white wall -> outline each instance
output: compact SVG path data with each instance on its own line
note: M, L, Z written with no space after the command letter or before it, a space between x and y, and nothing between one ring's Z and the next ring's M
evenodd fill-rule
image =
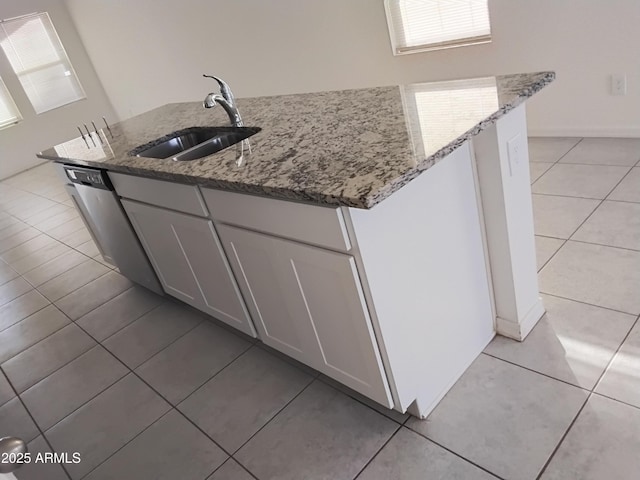
M391 53L382 0L108 0L65 0L92 61L119 116L125 118L171 101L201 100L214 85L200 76L204 71L224 77L232 86L237 96L254 96L383 85L439 79L555 69L559 79L531 102L528 108L530 131L537 134L620 135L640 136L640 55L640 0L489 0L494 40L491 44L395 57ZM619 72L628 74L628 96L612 96L609 92L609 74Z
M0 74L11 93L23 117L23 121L16 125L0 130L0 179L4 178L43 162L35 156L37 152L77 136L76 125L93 120L97 122L103 115L114 120L115 114L78 35L72 20L62 0L22 0L0 2L0 19L10 18L34 12L48 12L86 93L87 99L37 115L33 109L9 63L0 49Z

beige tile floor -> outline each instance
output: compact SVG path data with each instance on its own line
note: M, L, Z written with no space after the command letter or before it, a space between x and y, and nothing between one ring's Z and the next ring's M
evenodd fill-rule
M523 344L497 336L425 421L391 412L246 337L222 327L194 310L135 286L102 261L50 165L42 165L0 183L0 435L17 435L28 441L31 452L81 452L81 464L25 466L16 473L20 480L92 479L179 480L322 479L400 480L447 479L637 479L640 468L640 171L640 139L531 138L530 143L531 174L540 286L547 313Z

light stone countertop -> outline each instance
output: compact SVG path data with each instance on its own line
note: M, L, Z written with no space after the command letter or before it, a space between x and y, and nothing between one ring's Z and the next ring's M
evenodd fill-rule
M69 164L103 168L112 171L271 197L329 205L342 205L366 209L371 208L445 157L467 140L485 129L554 80L554 72L534 73L329 92L237 99L237 105L246 126L262 127L261 131L250 138L252 151L241 166L236 165L236 148L232 147L201 159L181 162L129 156L129 152L135 148L177 130L193 126L225 126L230 122L222 107L205 110L200 102L168 104L111 126L111 132L105 129L99 130L102 141L95 146L79 137L39 153L39 157Z

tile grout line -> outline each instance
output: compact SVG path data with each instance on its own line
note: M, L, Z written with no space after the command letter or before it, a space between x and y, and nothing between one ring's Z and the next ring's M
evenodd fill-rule
M590 245L598 246L602 246L615 249L628 251L635 252L640 252L640 249L636 249L632 248L606 244L602 243L593 242L571 238L565 240L568 241ZM548 238L556 238L554 237L545 237ZM577 231L572 234L574 236ZM558 239L561 240L563 239Z
M585 389L581 387L576 387L589 392L585 401L575 416L535 479L539 480L546 470L558 450L574 424L577 420L590 399L595 394L595 390L624 343L638 321L637 318L614 353L609 360L606 367L596 381L591 390ZM594 214L624 180L633 170L633 165L625 174L610 190L602 199L594 199L599 201L598 205L591 212L562 244L546 262L542 265L538 271L539 274L543 269L569 241L591 244L591 242L582 242L571 239L576 233ZM564 381L513 363L508 361L483 352L484 354L503 361L539 374L575 387L576 386ZM552 169L567 154L565 154L539 177L536 182ZM556 195L535 193L539 195L556 196L560 196L568 198L580 198L591 199L587 197L578 197L566 195ZM585 304L603 308L607 308L556 295L548 294L556 297L579 302ZM609 308L608 310L629 314L628 312L622 312ZM612 248L620 248L607 245L595 244ZM621 248L621 249L632 251L636 250ZM570 151L582 141L581 141L568 151Z
M55 237L54 237L47 232L39 229L36 227L30 225L26 222L11 214L5 211L8 215L21 222L28 226L28 228L32 228L39 231L41 235L44 235L53 240L83 255L89 259L91 259L99 263L101 263L94 258L77 249L77 245L76 247L70 245ZM35 269L41 266L45 263L47 263L54 260L68 252L64 252L51 259L44 263L29 270L30 271ZM78 230L70 233L76 233L83 229ZM2 253L5 253L5 251L0 252L0 257ZM10 247L7 251L12 249ZM86 243L88 240L82 243ZM73 208L72 206L68 208ZM23 273L28 273L27 271ZM82 228L86 228L86 226ZM92 239L89 240L93 241ZM37 252L32 252L35 253Z
M40 201L43 200L47 200L51 202L58 203L64 205L64 203L42 195L37 191L28 190L6 183L7 178L3 178L5 179L0 180L0 184L4 184L5 188L6 186L15 191L12 192L16 198L7 202L7 205L23 200L27 197L31 196L31 199ZM57 181L62 182L62 180L56 180ZM21 174L17 173L16 176Z
M577 420L589 401L592 395L591 391L587 395L585 400L575 415L553 450L536 476L536 480L540 480L542 476L555 456L560 447L568 435L569 432Z
M239 451L257 435L268 425L285 409L317 380L317 377L311 377L310 381L294 396L283 406L276 412L274 413L272 417L253 434L232 453L231 457L239 463L242 463L234 457Z
M561 162L561 160L566 154L553 164L570 165L592 166L613 167L634 168L636 164L618 164L598 163L594 163L572 162ZM529 162L532 163L551 163L549 162Z
M471 464L483 471L493 476L500 480L505 480L504 478L482 466L456 452L443 444L434 440L434 439L428 437L424 434L418 431L413 429L409 426L404 426L412 432L422 437L428 441L433 443L443 449L466 462Z
M94 342L87 350L83 351L73 358L67 361L62 365L58 367L42 378L27 387L19 393L20 396L41 382L57 372L97 346L98 344ZM30 349L37 346L41 343L47 340L54 335L60 332L71 325L75 325L71 320L70 322L58 330L49 335L26 349L6 360L0 364L0 368L5 374L8 378L8 376L3 365L18 356ZM93 338L90 339L95 342Z
M101 275L78 287L72 291L59 298L55 300L51 300L52 304L58 302L70 295L75 294L79 290L95 282L112 273L112 271L110 270ZM101 306L114 298L120 294L118 294L113 297L111 297L97 307ZM38 292L47 298L42 292ZM88 313L96 309L95 308L87 312ZM83 264L87 261L80 263L81 266ZM73 321L75 320L68 317ZM38 287L33 287L36 288ZM124 292L119 292L122 293Z
M94 260L90 257L86 257L89 258L61 272L41 283L36 285L26 278L24 275L29 273L32 271L42 267L47 263L52 262L56 260L60 257L71 252L64 252L59 255L48 261L31 269L23 274L21 274L22 278L28 283L35 289L37 289L43 285L67 273L74 268L85 263L89 260L93 260L97 263L101 263ZM86 283L90 283L92 280ZM87 284L81 285L83 286Z
M564 238L551 236L549 235L545 235L536 233L534 236L537 237L541 237L547 239L559 240L563 241L567 239Z
M232 457L229 458L234 461L236 463L253 478L256 480L259 480L258 477L253 474L249 469Z
M99 466L106 462L110 459L119 451L125 447L141 434L157 422L168 413L172 411L175 411L181 416L188 422L198 430L207 438L211 441L223 452L228 456L227 461L229 458L233 458L232 454L231 454L217 442L206 432L204 430L188 417L180 410L169 401L159 392L144 379L134 370L133 370L121 360L111 352L103 346L108 352L111 355L126 368L126 369L130 371L124 376L119 379L110 386L112 386L123 378L124 378L130 374L132 374L137 378L149 388L157 395L169 405L170 407L168 411L160 417L154 421L148 426L129 440L124 444L117 450L106 458L95 467L92 471ZM240 357L250 350L255 347L255 345L251 345L247 350L237 357L222 369L225 369L230 365L233 363ZM294 398L294 399L312 383L313 383L313 378L312 381L299 392ZM282 411L280 410L266 423L269 423L276 416ZM220 373L223 370L220 370L214 375L208 381L210 380ZM247 469L243 465L238 462L245 470ZM85 404L89 402L85 402L82 406L87 405ZM185 400L187 398L183 399L180 403ZM101 392L102 394L106 389ZM190 331L193 330L192 328ZM233 460L237 461L236 459ZM193 391L192 394L194 393ZM258 433L257 431L256 434Z
M49 440L45 435L44 432L31 413L24 402L20 394L18 393L10 379L3 371L2 373L9 384L15 395L18 400L34 425L39 433L39 436L41 436L51 451L52 452L56 452ZM60 465L67 477L71 480L71 477L64 465L61 462ZM36 437L29 442L24 443L29 443L38 438Z
M534 369L497 356L493 354L482 351L480 355L485 355L492 358L503 362L513 366L521 368L530 372L547 378L551 380L557 381L569 386L582 390L586 392L591 392L591 389L587 388L571 383L566 380L561 379L554 377L549 374L535 370Z
M609 198L613 192L614 191L611 191L604 200L604 201L616 203L629 204L635 204L640 203L640 202L629 201ZM621 181L615 186L617 187L623 181L625 177L631 173L630 171L629 173L625 175Z
M46 434L46 433L58 425L67 418L79 410L84 406L99 396L117 383L128 375L126 372L125 374L106 386L96 394L92 396L83 403L75 408L67 414L58 420L53 424L44 430L42 431ZM86 352L76 358L79 358L90 351L97 347L99 345L96 345Z
M42 224L62 215L74 215L79 219L79 214L70 207L63 206L62 204L58 204L49 207L35 214L25 218L23 221L33 227L42 230L41 228L37 227L38 224ZM48 210L59 207L63 207L66 209L52 215L48 213ZM38 220L34 222L33 219L41 216L45 214L47 213L42 219L38 218Z
M81 218L76 210L71 207L66 207L68 211L62 211L52 215L47 216L32 223L32 219L38 216L38 215L42 215L45 211L40 212L24 220L24 222L32 227L37 229L41 231L45 231L42 227L43 223L48 229L54 229L59 227L67 223ZM66 218L63 222L57 223L58 219L53 225L49 226L48 223L59 217L64 216L62 215L71 216L74 218ZM53 206L46 210L48 210L58 206Z
M57 310L69 320L69 323L63 326L59 329L49 334L37 342L22 350L11 357L3 361L2 364L12 359L16 356L37 345L43 341L47 339L64 328L72 324L77 326L93 340L98 344L102 345L102 343L91 335L74 320L73 320L64 312L53 302L51 301L36 289L34 287L33 289L20 296L26 295L34 291L43 297L48 303L48 304L33 313L11 325L1 330L0 329L0 334L6 330L14 326L19 324L32 316L50 306L54 306ZM109 338L118 332L148 313L149 313L162 305L160 304L147 311L134 319L128 324L124 326L113 334L105 338L105 340ZM117 296L106 301L99 305L96 309L102 306L117 297ZM37 382L38 383L46 378L56 372L53 372ZM124 293L131 289L126 289ZM82 319L84 316L84 314L82 318L81 316L78 320ZM93 312L93 310L92 310L86 314ZM76 357L77 358L83 354L81 354Z
M405 419L403 423L400 423L385 415L379 412L372 407L363 403L357 399L329 384L323 381L319 375L312 378L310 382L284 406L277 412L269 420L238 448L233 453L230 457L255 478L256 478L235 456L239 451L257 435L283 411L300 395L315 382L319 382L337 392L348 397L366 407L372 410L377 414L397 424L397 428L394 432L381 448L376 452L359 473L354 478L360 475L361 471L368 465L382 448L389 442L396 432L400 430L409 418Z
M578 303L595 307L603 309L610 311L627 315L634 317L638 315L638 313L632 313L611 308L612 307L607 307L590 303L583 301L555 294L540 291L541 294L554 297L572 301Z
M43 296L53 304L56 302L58 302L67 296L88 285L94 281L97 280L111 272L111 271L106 272L99 276L91 280L90 280L74 289L73 291L68 293L61 297L54 300L50 299L46 294L39 290L39 287L41 287L45 284L55 279L77 267L85 264L87 261L86 260L81 263L62 273L41 284L37 287L32 285L27 279L23 277L24 280L28 283ZM69 320L73 321L72 319Z
M584 200L595 200L600 201L605 199L607 197L603 198L590 197L571 195L565 195L557 193L550 193L532 192L532 195L545 196L549 196L565 198L572 198ZM640 202L629 201L621 200L614 200L623 203L640 203ZM625 178L627 174L626 175L621 178Z
M51 242L50 244L42 246L36 250L32 251L21 256L11 261L3 260L4 261L14 268L13 264L18 263L26 259L39 253L44 250L52 249L55 245ZM68 246L49 236L43 233L33 238L22 244L15 247L9 249L1 253L0 257L6 253L23 246L30 241L34 240L40 236L44 236L51 240L51 241L69 248ZM26 273L62 255L68 252L64 252L57 255L28 270L21 273L22 274Z
M150 313L163 305L162 301L157 305L148 310L137 317L133 318L130 322L110 334L101 341L91 335L82 325L77 323L85 317L85 316L103 306L110 301L116 298L117 296L102 304L95 309L89 312L78 319L72 322L74 323L89 335L97 342L102 345L102 343L132 324L144 316ZM131 289L122 292L125 293Z
M202 383L197 386L194 390L185 397L175 404L171 403L177 410L179 404L183 403L185 401L198 391L201 388L228 367L230 366L237 360L255 346L255 344L249 344L249 346L239 354L227 363L219 370L215 373L209 377ZM138 367L135 368L141 367L153 358L164 350L163 349Z
M595 391L593 391L593 395L600 397L605 398L614 402L633 408L637 410L640 410L640 406L632 404L622 400L617 399L608 395L603 394Z
M170 408L164 413L159 417L147 426L145 427L137 434L118 448L110 455L102 461L96 465L79 479L80 480L88 477L92 473L97 470L100 466L104 464L110 459L141 435L148 430L154 425L175 410L171 404L169 404L171 408ZM128 374L121 378L124 378L130 374Z
M69 317L73 323L74 322L91 313L122 294L132 289L136 285L128 279L127 280L133 284L124 290L117 293L114 296L110 297L98 305L92 308L86 312L76 319L72 319ZM73 294L77 293L77 291L113 273L126 278L121 274L112 270L108 271L71 292L58 299L50 302L54 303L59 302L69 296ZM45 295L41 293L43 296Z
M629 171L613 186L609 192L598 204L592 211L578 226L573 232L544 264L538 270L538 275L549 263L562 249L573 236L593 215L600 207L604 202L609 195L618 187L629 174L633 170L629 168ZM577 197L569 197L572 198L579 198ZM617 248L615 247L609 247L612 248ZM535 230L534 233L535 236Z
M568 435L571 429L590 400L595 395L599 395L595 392L603 377L604 377L626 341L635 327L639 324L640 316L637 316L636 319L612 356L607 363L605 368L596 381L595 385L589 392L585 401L562 436L554 449L536 477L536 480L540 480L542 476L548 467Z
M102 344L123 330L150 313L158 309L167 303L162 301L160 303L119 329L103 339L103 341L95 340ZM178 340L199 326L203 322L201 321L196 324L196 325L177 337L164 347L152 356L156 355L170 346ZM90 336L94 337L80 325L77 325L81 328ZM106 302L99 306L105 306L103 305L109 302ZM106 346L102 345L108 350L109 350ZM143 364L134 367L137 368ZM146 359L144 363L150 359Z
M13 356L1 363L4 363L14 358L29 349L48 339L52 336L68 326L73 324L81 330L93 340L93 341L97 343L93 345L87 350L78 355L74 358L46 376L22 392L23 394L28 390L63 368L70 363L76 360L80 357L85 354L99 345L100 346L117 360L125 366L130 372L135 373L128 366L113 354L110 350L83 328L79 325L73 320L54 303L50 301L50 303L38 311L53 305L61 314L69 319L69 323L63 326L32 345L29 346L17 353ZM54 426L62 420L76 411L87 403L92 400L105 390L109 388L118 381L124 377L122 377L117 380L104 389L94 396L89 399L53 425L46 430L48 430ZM106 340L120 331L130 325L143 316L160 307L163 304L160 304L155 307L139 316L127 325L123 327L113 334L103 340ZM177 338L161 350L152 356L154 356L167 348L172 344L199 326L203 322L201 321L195 326ZM108 302L109 300L100 305L101 306ZM16 323L15 325L23 321L24 319ZM169 401L168 403L173 406ZM25 319L30 317L31 315L29 317L25 317ZM0 370L2 370L1 366ZM205 321L205 319L202 320Z
M108 389L130 374L134 376L143 383L171 407L168 412L174 410L177 412L185 419L196 428L226 454L231 458L231 455L220 445L204 431L168 400L136 372L132 369L105 346L101 342L97 342L101 347L118 362L123 365L128 372L99 393L64 417L58 423L87 404ZM203 320L156 353L156 355L196 328L203 323L206 319ZM226 368L237 360L241 356L251 349L255 345L251 345L248 349L223 368ZM119 450L123 448L139 435L141 431L124 444ZM83 331L93 339L97 341L91 334L78 325ZM115 452L106 458L100 464L104 463L112 457ZM150 423L149 427L157 422L162 416ZM219 370L212 378L218 374L223 370ZM147 426L143 431L147 429Z
M207 480L213 475L217 472L222 469L222 468L227 462L231 461L238 464L252 479L259 480L253 473L249 471L246 467L231 456L229 456L225 461L211 472L208 475L208 476L204 479Z
M636 315L636 318L632 324L629 330L616 350L614 354L610 360L607 364L604 370L596 382L592 390L593 393L597 393L595 391L601 382L603 378L609 370L615 358L618 354L636 326L640 326L640 315Z
M88 315L92 313L118 297L128 292L134 288L137 284L134 283L128 288L118 293L114 296L101 303L95 307L88 311L82 314L81 316L74 320L70 320L75 323L83 318ZM159 305L144 313L138 317L134 318L128 325L147 313L148 313L158 307ZM83 286L84 287L97 280L113 272L112 270L111 272L107 272L103 275ZM55 301L57 302L70 295L76 292L75 291L66 295L60 299Z
M384 413L380 412L370 405L366 404L366 403L355 396L336 387L330 383L325 381L322 377L322 373L320 371L320 375L315 378L320 381L320 382L342 393L366 407L402 426L404 425L411 416L410 415L405 419L401 422L394 419ZM397 411L393 409L389 409L393 411Z
M554 164L556 164L570 152L575 148L583 141L585 137L579 137L579 140L570 148L555 161Z
M295 395L284 405L276 412L272 416L271 418L254 433L231 454L231 458L248 470L235 456L236 454L254 438L275 419L293 402L304 392L312 385L317 381L318 381L318 377L311 377L311 380Z
M69 320L69 322L61 326L41 339L32 344L27 346L10 357L2 361L1 365L12 359L16 356L24 352L30 348L38 344L42 341L47 339L64 328L72 323L68 316L65 315L64 312L60 312ZM2 330L0 333L4 332L10 328L20 324L20 323L47 308L50 306L55 306L55 304L51 303L29 316L17 322L6 329Z
M387 440L383 444L372 456L359 471L352 480L357 480L364 471L375 459L380 453L390 442L403 427L400 423L397 427Z
M603 246L616 249L632 251L633 252L640 252L640 249L633 248L607 244L569 238L567 239L559 237L555 237L548 235L535 234L535 236L547 239L558 240L564 242L568 240L573 242L587 244L592 245ZM576 233L575 231L572 235Z
M63 417L57 421L52 425L45 430L48 431L70 415L78 410L87 403L91 401L127 375L122 376L110 384L98 393L73 410L68 414ZM109 350L98 342L98 343L86 351L75 357L72 361L74 361L86 354L98 346L102 347L106 351L111 355L115 357ZM71 319L54 304L52 304L60 313L69 319L69 323L60 329L57 330L43 339L45 340L55 333L59 331L63 328L74 323ZM53 372L40 380L29 388L30 389L50 376L55 372ZM79 325L78 327L93 340L97 342L97 340L91 336L88 332L84 331ZM23 392L16 395L20 396L25 393L28 389ZM26 349L20 352L21 353L27 350ZM40 342L35 343L33 346ZM118 358L117 360L122 363ZM61 370L60 368L55 371ZM71 363L70 361L66 364Z
M567 429L564 433L537 476L536 480L540 479L548 467L552 460L585 407L593 395L595 390L603 377L616 357L619 351L638 321L639 316L634 322L629 330L610 359L603 371L596 381L592 389L590 390L586 400L575 416ZM626 174L616 183L599 203L596 207L563 243L539 270L540 272L572 238L575 234L592 216L600 207L604 202L632 171L630 167ZM629 312L620 312L624 314ZM617 247L607 246L611 248Z
M33 195L39 198L39 199L43 199L48 200L55 203L67 206L62 202L57 201L45 196L31 190L27 190L14 186L15 185L5 183L6 181L16 177L40 166L45 164L46 162L25 171L19 172L12 176L4 179L0 180L0 183L3 183L16 190ZM57 182L58 180L62 186L62 180L56 179Z
M31 293L34 291L43 297L48 303L46 305L23 318L8 326L4 328L0 329L0 334L1 334L8 329L18 324L37 313L51 305L53 305L53 302L51 302L38 291L32 288L31 290L0 306L0 308L4 307L10 303L21 298L22 297Z

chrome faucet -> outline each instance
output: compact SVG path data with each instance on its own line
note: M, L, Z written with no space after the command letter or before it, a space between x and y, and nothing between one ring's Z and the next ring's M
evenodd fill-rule
M212 108L219 104L222 106L228 115L231 123L235 127L243 127L243 122L239 112L235 104L235 100L232 92L228 84L221 79L214 76L203 74L204 77L211 78L218 82L220 89L220 94L212 92L207 95L203 103L204 108Z

